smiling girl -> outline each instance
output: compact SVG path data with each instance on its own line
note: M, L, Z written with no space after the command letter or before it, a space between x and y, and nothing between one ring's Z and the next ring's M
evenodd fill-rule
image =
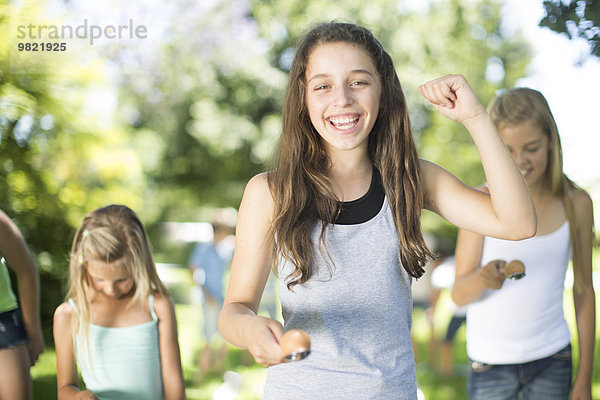
M571 357L570 334L563 312L563 296L565 276L569 262L572 257L574 275L573 296L579 341L579 366L572 389L572 400L591 400L591 385L594 349L595 323L595 298L592 280L593 210L590 196L567 178L562 169L562 151L557 126L546 100L540 92L527 88L516 88L504 92L492 101L488 109L504 141L515 158L529 188L536 207L538 219L537 236L518 242L495 239L465 230L459 232L456 254L456 278L452 297L458 305L469 304L467 315L467 352L471 362L468 387L470 399L516 399L521 392L524 399L568 399L571 387ZM515 258L525 263L526 276L516 281L505 281L504 265Z
M455 224L477 232L519 240L535 233L535 213L523 179L487 113L462 75L450 75L424 84L419 91L443 114L466 125L479 150L492 189L489 194L466 186L441 167L417 157L405 100L392 60L369 30L356 25L335 22L318 25L305 34L296 49L283 111L283 126L275 169L249 180L239 210L235 250L228 289L219 322L222 335L234 345L249 350L257 362L269 367L263 399L416 399L415 365L410 338L411 312L411 277L420 277L430 254L421 235L420 217L423 207L433 210ZM312 339L312 354L301 362L285 363L279 344L284 328L278 321L257 315L260 299L272 266L278 275L285 330L296 328L306 330Z
M174 309L173 304L157 274L149 242L144 227L134 212L125 206L109 205L87 214L75 236L71 252L68 300L57 308L54 318L54 339L56 348L58 399L91 399L124 400L181 399L185 397ZM78 365L87 390L79 391Z

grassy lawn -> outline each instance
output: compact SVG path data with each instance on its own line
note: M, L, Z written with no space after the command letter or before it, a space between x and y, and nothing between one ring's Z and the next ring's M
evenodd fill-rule
M200 305L177 304L176 308L181 350L188 400L210 400L223 382L223 372L227 370L235 371L241 378L242 383L236 400L249 400L260 399L267 369L253 363L248 353L231 347L226 357L222 371L210 373L200 378L198 374L196 354L201 345L201 334L202 310ZM419 388L423 391L426 399L443 400L466 399L466 370L467 360L465 348L465 331L464 326L459 330L454 343L454 357L455 373L449 378L443 378L439 372L439 357L436 353L432 358L434 365L429 364L427 324L422 311L417 311L414 316L414 331L418 349L417 358L417 376ZM34 382L34 400L56 400L55 355L53 349L48 349L42 356L32 371ZM443 338L450 315L450 305L447 292L443 292L435 314L436 338ZM597 341L593 383L593 399L600 399L600 346ZM574 331L574 314L570 290L565 290L565 315L573 333ZM597 317L597 338L600 338L600 322ZM600 309L600 296L597 295L597 310ZM577 344L574 343L574 357L577 358ZM174 296L177 300L186 296L180 295ZM234 399L225 396L218 399Z

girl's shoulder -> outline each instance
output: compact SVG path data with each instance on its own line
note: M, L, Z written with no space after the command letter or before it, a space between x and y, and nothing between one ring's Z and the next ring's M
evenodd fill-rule
M419 165L420 170L421 168L422 173L426 173L432 169L440 166L431 161L421 158L418 159Z
M15 224L10 217L1 210L0 211L0 245L5 248L7 248L13 244L18 236L18 229Z
M54 323L59 325L70 324L75 315L76 318L77 313L73 306L67 301L59 305L56 309L54 313Z
M158 293L154 293L154 309L158 318L160 319L173 313L174 313L174 303L171 297L167 295Z
M246 186L246 190L251 189L264 191L269 189L269 181L273 175L273 171L267 171L269 172L264 172L253 176L248 182Z
M72 304L68 301L65 301L58 306L55 311L55 315L69 315L69 316L76 313L76 311Z
M272 171L258 174L251 178L247 184L244 193L244 198L258 204L263 207L273 204L273 196L270 187L269 182L273 173Z
M0 227L4 229L8 229L12 228L13 222L3 210L0 210Z
M572 192L573 198L573 200L576 206L580 205L583 206L591 206L592 204L592 200L589 194L583 189L579 187L575 187Z
M589 194L584 190L578 187L575 187L572 192L573 206L577 219L582 219L586 220L592 218L593 212L593 203L591 198Z

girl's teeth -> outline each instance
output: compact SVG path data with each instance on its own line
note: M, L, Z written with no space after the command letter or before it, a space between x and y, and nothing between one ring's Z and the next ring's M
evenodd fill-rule
M336 128L343 129L348 129L352 127L357 123L358 119L357 117L339 117L341 118L330 119L330 121Z

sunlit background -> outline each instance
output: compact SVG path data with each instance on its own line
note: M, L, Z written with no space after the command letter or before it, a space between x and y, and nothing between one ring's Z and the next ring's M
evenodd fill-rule
M63 299L68 253L73 233L85 212L110 203L126 203L138 213L150 232L161 274L176 301L187 393L190 399L260 399L265 372L244 352L230 348L223 366L204 372L198 369L197 351L202 345L202 308L194 297L187 262L194 240L211 240L209 221L216 209L237 209L247 179L270 168L269 159L280 129L280 111L294 44L301 33L313 23L333 19L363 23L374 32L395 60L397 71L408 99L415 136L421 156L442 165L472 186L484 182L477 153L466 130L433 112L415 90L420 83L447 73L464 73L486 105L498 89L527 85L541 91L547 97L560 129L567 175L590 193L596 204L596 221L600 221L600 191L598 97L600 90L600 58L590 54L589 43L537 26L544 15L543 1L443 0L421 1L384 0L331 2L323 0L214 0L132 1L36 0L0 2L0 207L17 222L36 257L42 281L42 316L48 349L33 370L35 399L56 399L56 382L51 328L53 310ZM440 372L440 344L453 308L444 289L434 316L434 341L430 348L429 326L421 309L415 312L414 322L419 386L427 399L465 399L466 359L462 329L454 342L454 371L449 377ZM423 229L450 249L454 244L456 229L430 213L424 213ZM89 33L87 37L51 38L49 27L35 37L37 26L67 27ZM37 42L65 43L66 51L34 52L17 49L20 44ZM127 26L117 38L111 30L91 39L92 27ZM571 326L574 322L568 282L564 307ZM277 302L274 293L264 295L268 307ZM594 395L600 398L600 386L594 386ZM597 366L593 381L600 382Z

